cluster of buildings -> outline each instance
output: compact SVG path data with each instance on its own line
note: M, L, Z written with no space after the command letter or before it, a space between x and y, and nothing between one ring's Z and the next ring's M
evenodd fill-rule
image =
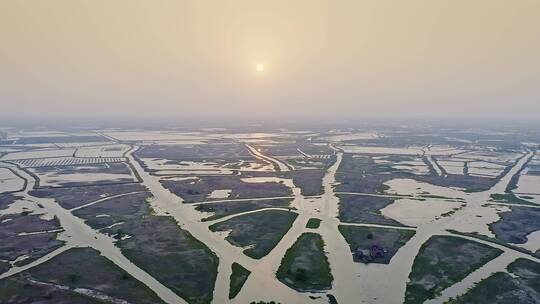
M379 258L383 258L387 255L387 250L380 246L376 245L372 245L371 247L366 249L364 248L358 248L356 249L354 254L357 259L363 261L361 262L367 263L372 262L374 259Z

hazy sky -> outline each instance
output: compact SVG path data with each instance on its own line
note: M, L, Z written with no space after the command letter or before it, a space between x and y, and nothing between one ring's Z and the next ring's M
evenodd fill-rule
M167 116L190 117L207 115L229 117L282 115L306 117L343 116L477 116L504 116L540 118L540 0L463 0L387 1L383 0L321 1L235 1L87 0L44 1L0 0L0 116L30 115L35 116ZM264 64L264 72L256 71L257 64Z

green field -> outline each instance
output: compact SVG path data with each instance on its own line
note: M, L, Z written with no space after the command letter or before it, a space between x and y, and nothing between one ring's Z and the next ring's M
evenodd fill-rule
M498 272L480 282L465 294L448 302L448 304L463 304L486 303L511 304L518 303L528 303L526 304L540 303L540 264L526 259L520 258L509 265L507 269L510 274L502 272Z
M470 273L501 254L501 250L479 243L461 238L452 236L433 236L427 242L423 244L419 252L414 261L407 285L405 299L405 303L422 303L426 300L435 298L442 291L448 287L460 281Z
M251 272L239 264L237 263L233 263L232 266L232 272L230 278L229 299L233 299L240 291L241 289Z
M121 300L140 304L163 303L153 291L107 259L100 255L98 251L88 248L76 248L66 251L46 262L12 277L0 280L0 303L106 303L74 291L78 288L93 290L119 301Z
M316 218L310 218L307 223L306 226L306 228L315 229L319 228L321 220Z
M280 210L264 210L254 213L241 215L222 222L214 224L208 228L212 231L231 231L225 239L234 245L241 247L249 247L242 252L248 256L256 259L260 259L269 253L283 237L291 227L298 214L292 212Z
M319 234L307 232L301 235L293 245L292 247L288 249L281 263L276 275L279 280L288 286L296 290L302 291L317 290L326 290L331 288L333 279L328 261L324 251L324 242Z

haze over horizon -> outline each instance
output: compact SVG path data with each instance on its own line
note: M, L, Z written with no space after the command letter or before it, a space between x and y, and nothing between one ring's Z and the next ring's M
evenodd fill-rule
M0 303L77 304L276 304L408 304L431 303L474 304L540 304L540 0L0 0Z
M224 118L289 117L418 117L479 117L535 120L540 112L540 18L540 1L525 0L511 2L499 0L451 1L200 1L56 1L1 1L0 6L0 117L220 117Z

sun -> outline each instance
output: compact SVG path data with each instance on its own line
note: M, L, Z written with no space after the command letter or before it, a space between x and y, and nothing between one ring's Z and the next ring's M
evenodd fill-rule
M255 70L259 73L260 73L264 72L265 68L264 64L262 63L257 63L255 67Z

